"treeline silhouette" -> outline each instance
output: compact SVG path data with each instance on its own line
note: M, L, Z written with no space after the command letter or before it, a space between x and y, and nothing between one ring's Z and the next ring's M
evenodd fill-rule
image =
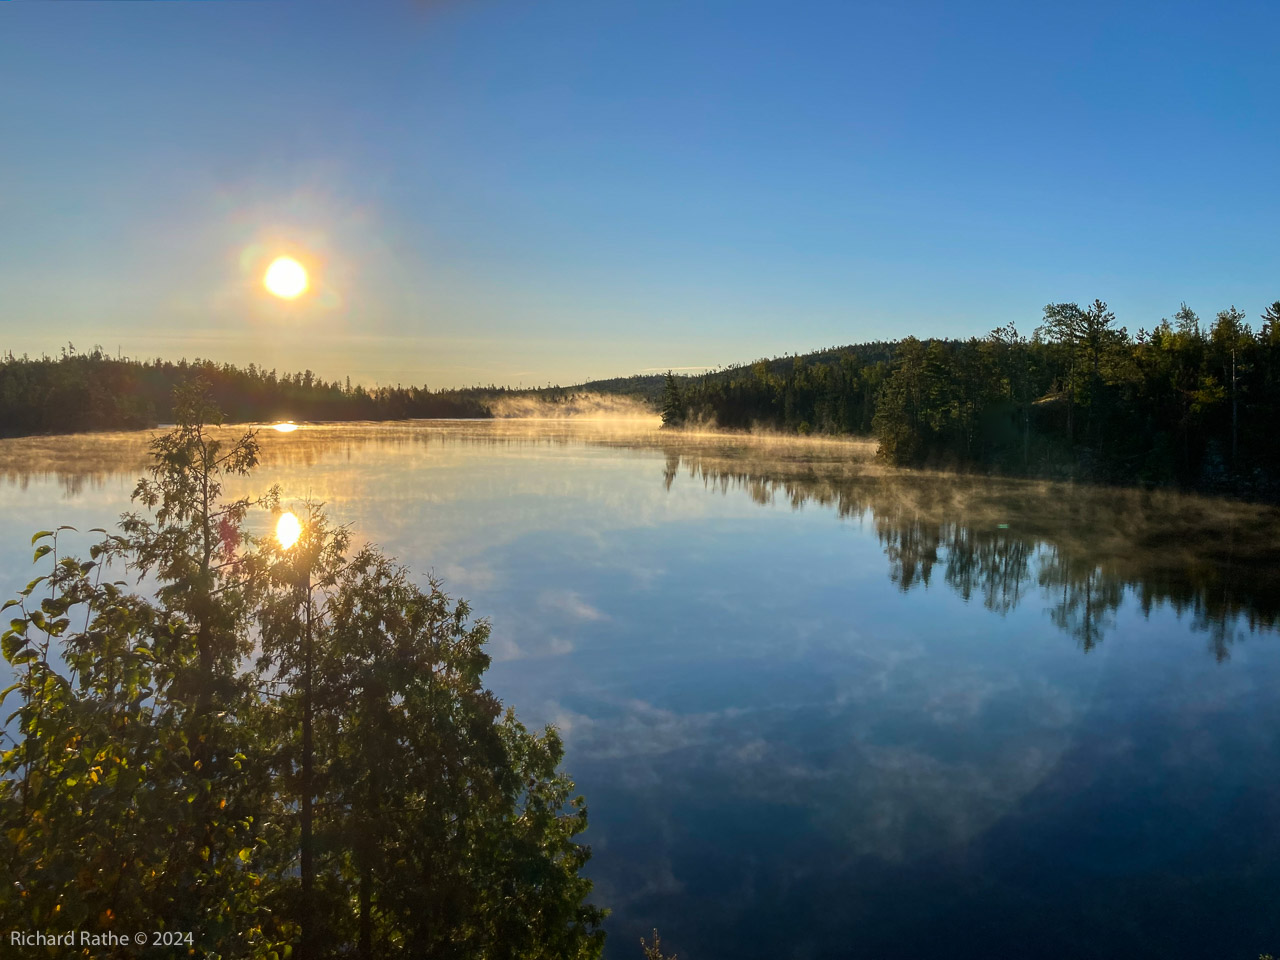
M1273 425L1280 414L1280 300L1265 309L1255 330L1233 305L1206 325L1186 306L1151 330L1130 335L1103 302L1050 304L1032 336L1024 336L1012 324L968 341L907 338L894 344L867 345L742 367L696 378L666 377L661 405L666 424L708 423L723 428L767 428L786 432L875 435L883 458L900 465L990 468L1006 473L1128 482L1168 483L1273 497L1280 491L1280 450L1273 440Z
M206 384L210 395L229 420L237 422L285 419L308 420L388 420L414 418L461 418L489 416L489 401L507 390L495 386L450 390L431 390L425 387L366 387L322 379L309 370L282 374L250 364L247 368L205 360L186 361L138 360L109 357L98 347L80 354L70 345L57 357L15 357L11 352L0 358L0 436L145 428L174 420L173 399L175 388L198 378Z
M752 365L733 364L710 369L698 375L680 375L679 379L691 382L728 384L740 379L744 371L758 368L769 374L784 376L798 358L802 363L820 364L837 363L846 357L855 357L863 366L892 360L898 341L874 341L859 344L833 346L801 355L790 355L757 361ZM565 392L595 394L605 393L632 397L659 408L664 401L669 380L668 375L653 373L590 380L570 388L544 388L532 391L540 395L553 398ZM721 424L727 428L734 426L750 426L750 420L739 418L732 424Z

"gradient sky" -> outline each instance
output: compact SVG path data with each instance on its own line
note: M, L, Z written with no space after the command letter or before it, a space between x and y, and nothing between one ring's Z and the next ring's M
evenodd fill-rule
M1280 3L850 3L547 0L343 3L281 2L156 4L0 4L0 350L51 354L68 341L136 356L201 356L377 383L566 383L645 370L715 365L871 338L980 335L1011 320L1029 332L1047 301L1106 299L1129 330L1152 326L1184 300L1206 317L1234 302L1254 320L1280 287ZM288 305L262 294L260 273L275 252L294 253L315 268L315 293Z

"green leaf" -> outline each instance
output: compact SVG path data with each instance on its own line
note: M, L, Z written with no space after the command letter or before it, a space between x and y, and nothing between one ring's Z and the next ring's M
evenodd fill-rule
M46 537L53 536L54 531L48 530L43 530L34 534L31 539L31 544L34 545L39 540Z
M33 562L36 562L46 555L52 552L52 546L45 544L37 548L33 557Z
M0 612L9 608L20 604L20 600L14 598L6 601L0 608Z
M250 860L252 852L251 848L243 848L238 851L238 856L241 861L246 863Z
M39 584L48 579L48 575L42 575L29 582L23 590L19 591L19 595L23 597L29 596Z

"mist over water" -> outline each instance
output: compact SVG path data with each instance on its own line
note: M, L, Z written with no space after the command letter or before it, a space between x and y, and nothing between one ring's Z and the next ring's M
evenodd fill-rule
M584 393L553 401L530 395L496 397L489 405L492 416L501 419L586 419L641 422L653 427L659 426L660 419L649 406L638 400L614 394L596 394Z
M230 496L281 484L286 499L314 496L361 538L376 541L423 576L432 569L493 623L491 687L529 723L555 722L567 738L566 766L589 801L596 901L611 908L609 958L637 956L637 938L655 926L683 960L723 957L1254 957L1280 945L1280 636L1280 510L1175 494L931 474L884 468L866 443L675 433L608 419L586 402L574 420L305 425L292 434L262 433L262 467ZM0 582L7 597L30 579L30 533L58 525L111 526L147 463L147 433L0 440Z

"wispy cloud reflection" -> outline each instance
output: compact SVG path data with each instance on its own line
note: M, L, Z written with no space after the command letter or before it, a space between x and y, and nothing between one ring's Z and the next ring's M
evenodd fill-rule
M591 622L607 620L607 615L586 601L575 591L563 589L545 591L539 596L538 604L542 609L562 614L574 620Z
M593 824L588 840L609 852L594 868L601 890L618 897L615 930L640 933L651 917L687 946L712 951L719 930L738 949L771 943L786 956L838 956L837 943L878 943L878 938L924 938L912 924L936 919L934 897L970 897L966 891L987 890L971 908L989 919L1008 909L1030 909L1034 917L1065 903L1029 905L1016 883L1022 860L1063 871L1035 882L1066 890L1122 842L1126 857L1166 859L1192 842L1174 814L1205 802L1200 770L1222 768L1232 741L1218 722L1223 706L1246 694L1234 686L1187 705L1176 703L1136 728L1127 724L1121 699L1110 693L1088 717L1076 692L1035 677L1023 683L935 677L931 696L916 702L914 676L890 676L890 694L842 709L832 703L684 713L635 698L555 710L570 739L574 773L592 800ZM1066 858L1055 846L1075 835L1086 848ZM1275 741L1258 730L1256 748L1273 752ZM1256 831L1253 812L1237 827ZM1182 838L1163 856L1173 832Z
M488 591L494 589L498 578L492 567L483 563L463 564L454 562L445 564L435 571L445 580L446 589L454 593L466 593L474 591Z
M839 837L842 854L902 861L945 846L963 843L992 824L1051 772L1071 738L1063 697L1054 690L957 683L945 685L918 715L906 704L878 704L876 710L836 710L832 704L806 704L684 713L632 698L588 713L556 703L547 712L569 741L577 769L607 767L614 785L640 795L714 795L720 803L796 809L828 836ZM1018 715L1047 719L997 731L992 715L1005 711L1009 698L1022 699Z
M504 630L499 628L491 634L487 649L492 659L497 663L547 657L560 657L572 653L576 646L570 641L560 636L530 636L518 642Z

